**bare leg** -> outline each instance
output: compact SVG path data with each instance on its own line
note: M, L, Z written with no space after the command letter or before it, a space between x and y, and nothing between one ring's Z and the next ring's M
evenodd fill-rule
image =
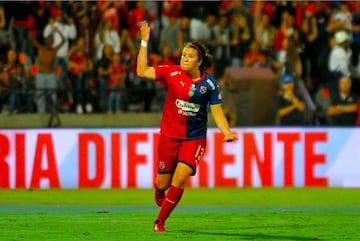
M186 183L188 179L191 175L193 171L189 166L183 163L178 163L174 174L172 180L171 185L168 192L162 205L154 226L154 230L162 232L166 230L162 227L164 226L166 220L170 215L179 202L183 194ZM159 227L161 228L159 231Z
M154 195L155 201L158 206L162 206L163 203L165 199L165 192L169 187L170 186L173 175L172 173L170 174L158 174L154 185L155 187L155 191Z
M156 189L158 189L160 191L165 191L170 187L172 178L173 177L173 173L169 174L158 174L155 183Z

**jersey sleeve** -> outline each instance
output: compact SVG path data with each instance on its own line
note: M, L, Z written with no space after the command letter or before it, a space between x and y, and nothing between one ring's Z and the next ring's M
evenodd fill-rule
M213 78L208 78L207 80L207 84L208 84L210 89L211 89L210 99L209 101L210 105L218 104L222 103L222 99L220 91L220 87L217 81Z
M156 81L164 85L167 85L167 77L166 79L167 74L169 71L169 66L167 65L157 65L159 66L155 66L155 77Z

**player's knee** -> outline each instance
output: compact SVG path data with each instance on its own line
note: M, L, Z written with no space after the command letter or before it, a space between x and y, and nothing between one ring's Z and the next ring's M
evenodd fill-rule
M179 188L184 188L186 185L187 179L188 181L188 176L179 176L181 177L173 178L172 185Z
M164 190L168 189L171 183L171 178L169 177L161 176L161 175L157 177L157 179L156 183L157 189L162 190Z
M183 172L185 173L177 173L177 175L174 175L173 179L171 184L176 187L180 188L184 188L186 185L187 181L191 174L192 173Z
M157 189L162 190L162 191L168 189L170 185L170 182L159 182L158 180L157 185Z
M191 175L193 173L193 169L186 164L182 163L179 163L172 179L172 185L179 188L184 188L186 184L188 179Z

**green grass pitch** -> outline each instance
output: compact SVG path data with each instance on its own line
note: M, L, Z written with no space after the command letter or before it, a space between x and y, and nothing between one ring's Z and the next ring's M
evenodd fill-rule
M360 189L285 188L281 189L254 188L256 189L186 189L182 201L166 223L167 233L154 233L151 228L158 209L153 202L153 190L0 190L0 241L21 241L25 240L58 241L75 240L79 241L152 240L259 240L274 241L319 240L360 240Z

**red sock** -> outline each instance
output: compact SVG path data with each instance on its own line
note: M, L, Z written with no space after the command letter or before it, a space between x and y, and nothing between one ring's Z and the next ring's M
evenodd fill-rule
M157 220L164 224L166 220L177 205L181 198L183 194L184 190L183 188L178 188L172 185L171 185L163 203L157 218Z

